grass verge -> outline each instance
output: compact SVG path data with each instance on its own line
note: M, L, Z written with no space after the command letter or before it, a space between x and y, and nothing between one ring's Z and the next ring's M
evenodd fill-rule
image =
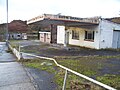
M120 55L116 55L118 56L95 56L79 57L73 56L55 57L55 58L59 64L60 64L67 67L80 73L95 79L103 83L113 87L117 89L120 89L120 80L119 71L115 72L117 71L113 71L116 69L114 68L119 68L117 63L119 63L120 59ZM106 69L106 68L110 70L103 71ZM116 73L118 74L113 74ZM112 70L113 68L114 70ZM113 60L110 60L111 59Z
M64 78L65 72L66 71L56 66L53 61L46 60L42 59L24 59L20 61L22 64L28 67L36 68L42 70L47 71L47 72L55 74L55 82L56 82L58 86L57 90L61 90L62 88ZM85 80L85 79L79 77L69 72L68 71L66 86L66 90L84 90L88 89L95 90L104 90L104 89L90 82Z

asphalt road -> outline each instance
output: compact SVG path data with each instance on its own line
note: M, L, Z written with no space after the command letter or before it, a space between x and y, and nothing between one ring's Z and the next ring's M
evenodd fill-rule
M57 90L57 86L54 81L54 74L48 73L48 72L37 69L33 68L26 68L29 73L30 73L34 80L37 86L37 89L40 90Z

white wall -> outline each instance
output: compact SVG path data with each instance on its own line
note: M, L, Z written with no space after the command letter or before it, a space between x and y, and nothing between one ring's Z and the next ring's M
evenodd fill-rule
M120 48L120 30L118 31L113 31L113 40L112 47L115 48Z
M64 44L65 42L65 26L57 26L57 44Z
M120 30L120 25L106 20L101 20L100 25L100 32L101 34L100 39L101 37L100 42L100 48L113 48L114 45L113 40L113 30L115 29L116 30Z
M26 40L27 38L27 34L26 33L22 33L22 39Z
M115 43L112 41L116 39L115 38L113 39L113 30L118 30L119 32L120 28L120 24L118 24L105 20L101 20L99 25L93 26L94 25L90 26L82 26L78 28L76 27L69 27L69 44L72 45L81 46L85 47L98 49L107 48L115 48L115 44L114 46ZM65 26L58 26L57 29L57 43L60 44L64 44L65 42ZM85 38L85 33L86 29L87 31L91 30L95 31L94 36L94 42L90 41L86 41L84 40ZM79 30L79 40L72 39L72 30Z
M87 26L79 28L71 27L70 29L70 33L69 38L70 36L69 41L70 46L71 45L84 46L82 47L94 48L99 49L99 31L98 26ZM90 31L88 30L94 30L95 31L94 38L94 42L90 41L86 41L84 40L85 38L85 32L86 30ZM72 30L79 30L79 40L72 39Z
M39 32L40 36L41 37L39 37L41 42L50 43L51 39L51 33L49 32Z

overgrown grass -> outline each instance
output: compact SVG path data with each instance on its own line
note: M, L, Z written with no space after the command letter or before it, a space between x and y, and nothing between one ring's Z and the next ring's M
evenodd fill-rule
M43 59L23 59L19 61L22 62L25 66L30 67L37 68L41 70L44 70L51 73L55 73L55 68L54 70L55 65L52 61L48 61Z
M53 61L51 61L43 59L23 59L19 61L25 66L28 67L36 68L40 70L47 71L47 72L55 74L55 83L57 83L58 87L58 89L56 90L61 90L62 88L63 81L64 77L64 70L61 69L56 66ZM47 65L47 64L51 64L52 65Z
M120 76L118 75L105 74L104 76L98 76L97 79L98 80L106 84L110 85L118 90L120 90Z
M53 62L53 61L46 60L42 59L30 59L24 60L24 59L19 62L22 62L25 66L35 68L46 71L50 73L54 73L55 75L55 81L58 85L58 89L56 90L61 90L62 88L64 78L65 72L66 71L56 66ZM91 88L91 90L104 90L104 89L90 82L85 80L85 79L79 77L69 72L68 73L66 86L66 90L86 90L86 88ZM86 71L85 73L89 75L91 75L94 73L90 71ZM51 65L46 65L49 64ZM98 77L101 78L103 77Z
M107 76L101 73L101 70L105 68L103 67L111 67L111 69L114 65L115 64L108 63L106 62L110 59L116 59L120 60L120 55L116 55L118 56L93 56L83 57L69 56L59 57L55 57L55 58L59 64L60 64L67 67L80 73L93 78L101 82L111 86L115 88L120 88L120 77L119 75L109 74Z
M55 58L58 62L59 63L62 65L67 67L80 73L82 73L88 76L91 76L96 75L97 71L100 69L104 66L103 61L105 62L105 59L109 57L102 56L104 57L96 56L82 57L70 56L72 57L68 56L67 57L63 56L65 57L55 57ZM109 58L111 58L110 56Z
M106 65L110 66L110 64L105 63L107 59L116 58L120 59L120 58L119 54L118 56L99 56L79 57L71 56L64 57L66 56L62 57L55 57L56 60L57 58L58 63L69 68L78 72L87 76L94 78L99 81L106 84L118 89L120 88L120 76L118 75L110 74L104 75L100 75L100 70ZM64 76L65 74L65 70L58 68L52 61L41 59L37 60L39 59L33 59L35 60L30 59L32 60L24 60L22 61L25 66L30 67L37 68L41 70L48 71L46 72L54 73L55 75L55 81L58 85L58 90L61 90L63 83ZM83 90L85 90L85 85L87 85L87 84L92 88L94 89L92 90L104 90L103 88L101 89L101 87L97 86L94 84L81 78L77 78L79 77L70 73L68 75L66 86L66 90L78 90L76 89L70 89L73 88L79 88ZM52 65L45 65L48 63L52 63ZM43 63L44 63L44 65L40 65Z
M91 56L59 56L54 57L57 61L60 64L67 67L80 73L93 78L101 82L114 87L118 89L120 88L120 79L119 75L115 75L113 78L114 74L108 74L107 76L103 74L102 76L101 71L104 67L108 67L112 68L113 67L114 69L114 63L107 63L107 61L111 59L116 60L116 59L120 60L120 55L116 55L112 56L113 55L105 56L106 55L98 56L94 56L91 54ZM47 62L49 61L42 60L44 61L40 60L39 62L35 60L31 61L32 60L25 62L24 60L24 64L29 67L38 68L46 71L51 72L51 71L55 73L56 83L60 86L59 89L60 90L61 90L62 84L63 84L63 80L65 72L64 70L60 69L57 70L53 68L57 66L53 66L55 65L48 67L50 66L42 65L42 67L40 63ZM22 48L22 51L25 52L33 53L37 54L48 55L52 53L53 54L59 53L57 52L60 51L55 48L48 47L51 45L45 44L41 44L40 46L38 45L32 45L25 47ZM70 90L70 88L71 85L75 86L77 88L77 87L81 80L83 85L83 80L81 79L76 78L76 76L71 74L68 75L69 80L67 82L67 90ZM97 50L92 50L91 52L91 49L82 48L81 50L80 48L81 53L85 50L84 54L85 53L91 53L95 51ZM119 51L119 49L117 50L105 49L103 50L98 50L99 51L103 51L103 52L107 50L114 51ZM79 89L71 89L72 90L77 90ZM92 89L95 90L100 90L98 89ZM84 90L83 88L80 90ZM62 52L65 53L66 55L66 52ZM72 80L70 79L71 77L72 79ZM111 81L109 80L110 78L111 80ZM113 83L112 81L113 79ZM77 85L76 84L77 82Z

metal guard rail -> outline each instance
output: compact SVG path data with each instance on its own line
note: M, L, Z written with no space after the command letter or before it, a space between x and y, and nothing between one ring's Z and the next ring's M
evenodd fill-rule
M43 59L51 60L54 61L55 64L60 67L66 70L67 71L68 71L76 75L88 80L100 86L106 88L104 89L112 90L116 90L116 89L107 85L95 80L84 75L77 72L66 67L59 64L58 64L56 60L52 58L44 57L35 55L22 52L20 52L27 55L32 56ZM64 89L63 88L63 90L64 90Z

